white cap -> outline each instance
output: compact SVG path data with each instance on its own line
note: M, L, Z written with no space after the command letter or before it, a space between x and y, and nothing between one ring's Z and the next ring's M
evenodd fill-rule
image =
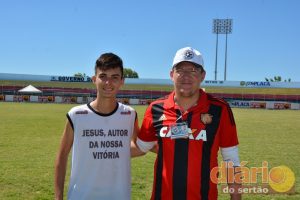
M173 68L178 64L181 62L185 62L183 61L189 62L202 66L204 69L204 64L202 56L200 52L195 49L194 49L191 47L187 47L180 49L176 52L173 62Z

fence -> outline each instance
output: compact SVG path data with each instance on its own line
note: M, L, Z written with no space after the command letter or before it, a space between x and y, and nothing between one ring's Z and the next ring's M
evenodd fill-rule
M0 101L19 102L32 102L55 103L86 103L92 101L96 96L96 90L87 88L71 88L49 87L38 87L42 92L41 94L27 93L19 93L18 91L24 87L20 86L2 86L0 88ZM221 98L229 102L232 107L264 108L283 109L300 109L300 95L271 94L253 94L241 93L237 94L225 93L209 93L216 97ZM155 99L161 98L169 94L171 91L143 90L120 90L117 95L117 98L122 102L128 104L149 104Z

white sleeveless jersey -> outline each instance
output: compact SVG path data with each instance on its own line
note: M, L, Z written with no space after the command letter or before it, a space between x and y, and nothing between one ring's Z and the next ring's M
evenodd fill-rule
M74 130L74 138L72 150L72 159L71 174L69 186L68 199L75 200L82 200L86 199L91 200L95 199L112 200L129 200L131 197L131 182L130 143L136 117L136 113L134 109L119 102L116 108L111 114L101 114L96 111L88 104L75 107L68 112L67 116Z

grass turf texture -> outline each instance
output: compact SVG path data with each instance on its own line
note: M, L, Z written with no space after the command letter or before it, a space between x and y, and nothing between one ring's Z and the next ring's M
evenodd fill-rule
M0 199L10 200L15 199L53 199L53 185L54 163L64 125L66 119L65 115L68 110L75 105L65 104L10 103L0 103ZM268 161L271 167L285 165L291 168L295 174L296 178L296 194L292 195L244 195L242 199L295 199L300 199L300 165L299 161L300 153L300 142L299 138L300 122L300 116L299 111L285 110L280 111L270 110L240 109L233 109L239 134L240 146L240 160L249 162L248 167L254 166L259 167L262 161ZM149 199L151 194L153 175L153 165L155 157L154 153L148 153L146 156L132 159L132 199ZM141 123L146 106L135 106L139 116L139 122ZM228 194L220 194L220 199L228 199ZM65 196L67 192L67 184L65 184ZM69 167L66 179L69 180Z

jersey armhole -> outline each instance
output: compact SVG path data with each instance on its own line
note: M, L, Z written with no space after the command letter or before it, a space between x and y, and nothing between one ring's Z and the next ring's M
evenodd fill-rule
M66 115L69 122L74 132L74 126L72 121L71 118L68 113Z

